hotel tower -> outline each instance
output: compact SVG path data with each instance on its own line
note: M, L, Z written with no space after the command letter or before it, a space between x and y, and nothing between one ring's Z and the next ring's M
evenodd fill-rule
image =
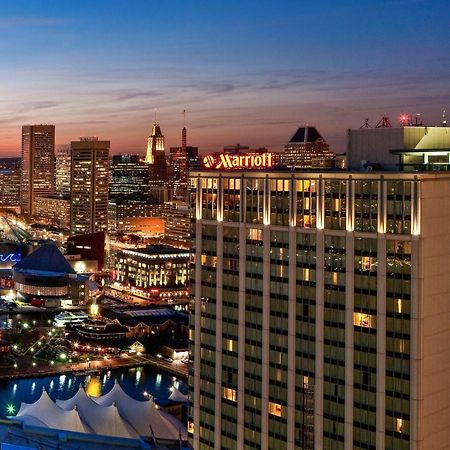
M207 170L190 173L190 197L192 212L194 262L190 330L190 387L189 430L195 450L225 449L302 450L325 449L420 450L448 448L450 413L450 263L450 173L430 171L431 167L419 166L414 172L396 171L371 172L351 171L289 172L266 170ZM438 149L432 148L423 160L430 161Z

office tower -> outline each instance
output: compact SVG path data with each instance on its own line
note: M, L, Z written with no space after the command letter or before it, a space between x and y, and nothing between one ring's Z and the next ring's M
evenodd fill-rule
M191 368L189 377L190 395L189 429L195 449L348 449L419 450L448 448L448 426L450 422L450 378L448 374L450 347L450 267L450 176L444 172L347 172L245 171L233 170L190 173L195 259L190 337Z
M168 171L164 145L164 137L162 134L159 124L155 122L152 129L152 132L148 139L148 143L147 152L145 160L150 166L150 183L154 186L161 186L165 184L168 179Z
M155 122L152 129L152 132L148 139L148 147L145 162L149 164L149 175L150 193L155 200L160 203L171 200L173 196L173 186L171 186L169 182L171 178L171 168L169 168L166 159L164 145L164 137L162 134L159 124Z
M187 146L186 149L186 159L188 173L190 170L200 169L200 164L198 154L198 147Z
M61 196L66 196L70 195L71 167L71 162L70 145L59 145L56 150L55 157L55 194Z
M173 198L185 201L187 200L188 173L187 160L187 132L186 127L183 127L182 132L182 143L181 147L171 147L169 158L172 171L172 182L174 190Z
M146 217L149 213L149 206L153 201L149 188L149 165L142 160L138 155L114 155L111 164L111 170L109 194L109 222L111 231L123 231L126 223L125 219L135 217Z
M0 207L17 208L20 206L20 192L21 170L20 171L21 162L21 158L0 158Z
M164 137L162 134L159 124L155 121L153 125L151 134L148 137L148 142L146 155L145 162L149 164L154 164L156 159L156 154L164 154Z
M110 141L100 141L94 137L85 137L77 141L71 141L71 234L84 234L93 233L99 231L106 231L108 226L108 211L109 155Z
M327 168L334 167L336 155L329 150L329 146L320 134L315 127L309 126L300 127L285 146L284 152L280 152L281 164L291 168Z
M30 216L34 214L34 199L38 196L52 195L54 192L54 167L55 145L55 125L32 125L22 127L22 157L21 180L21 213Z
M148 188L149 184L149 166L141 159L139 155L114 155L111 164L111 174L109 188L110 198L115 198L128 196L135 197L139 197L146 200L149 196Z

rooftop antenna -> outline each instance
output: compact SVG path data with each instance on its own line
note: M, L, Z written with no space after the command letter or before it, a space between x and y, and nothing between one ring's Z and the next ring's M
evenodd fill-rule
M182 113L183 115L183 125L185 128L186 124L186 110L184 109Z
M376 128L391 128L392 126L389 119L386 115L383 115L379 122L377 123Z
M416 113L415 116L415 121L414 125L417 126L423 126L424 124L421 118L421 114L420 113Z
M157 122L157 108L154 108L155 121L155 125Z
M365 118L365 122L361 127L360 125L360 129L365 128L371 128L371 127L368 122L369 122L369 118Z
M442 127L446 127L447 125L446 114L446 110L443 110L442 117Z

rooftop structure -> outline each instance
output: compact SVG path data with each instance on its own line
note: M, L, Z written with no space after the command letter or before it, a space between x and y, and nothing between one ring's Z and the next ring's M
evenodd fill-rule
M350 170L395 170L416 171L439 170L450 170L450 129L446 127L404 126L402 127L364 128L348 130L347 159L347 165Z

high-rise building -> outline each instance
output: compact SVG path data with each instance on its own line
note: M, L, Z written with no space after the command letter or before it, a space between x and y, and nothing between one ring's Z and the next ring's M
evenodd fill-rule
M70 195L71 169L71 160L70 145L59 145L56 150L55 157L55 194L61 196L65 196Z
M170 185L171 174L171 170L168 166L166 159L164 144L164 137L162 134L159 124L155 122L152 129L152 132L148 139L148 144L145 162L149 164L149 175L150 193L155 200L160 203L171 200L173 196L173 186Z
M142 160L139 155L114 155L111 164L110 178L109 225L111 231L123 231L125 224L125 219L135 217L148 217L150 204L154 202L149 189L149 180L150 166Z
M0 158L0 207L17 208L20 206L20 200L21 162L21 158Z
M198 154L198 147L187 146L186 149L186 156L187 168L188 172L192 170L199 169L200 169L200 164Z
M109 155L110 141L100 141L96 138L90 137L71 142L71 225L70 229L72 234L84 234L107 230L108 224Z
M30 216L34 214L34 201L35 197L50 195L54 194L54 178L55 138L55 125L32 125L22 127L22 156L21 179L21 213Z
M110 198L114 199L122 197L138 197L144 200L148 199L149 195L149 166L143 161L139 155L114 155L111 164L111 173L109 186Z
M448 263L450 255L450 174L443 172L351 172L231 171L191 172L190 177L195 259L190 331L190 351L192 358L189 379L190 392L189 429L195 449L346 449L420 450L448 448L448 426L450 422L450 378L448 374L450 347L450 269Z
M284 152L280 152L280 163L290 168L330 168L335 166L336 162L336 155L329 150L329 145L320 134L315 127L309 126L300 127L285 146Z
M159 124L155 122L152 129L152 132L148 139L148 144L145 162L150 165L150 182L152 186L162 186L168 181L168 170L165 152L164 141L164 137L162 134Z
M187 165L187 130L185 125L182 130L182 143L181 147L171 147L169 156L171 171L171 179L174 190L173 196L176 199L187 201L188 170Z

